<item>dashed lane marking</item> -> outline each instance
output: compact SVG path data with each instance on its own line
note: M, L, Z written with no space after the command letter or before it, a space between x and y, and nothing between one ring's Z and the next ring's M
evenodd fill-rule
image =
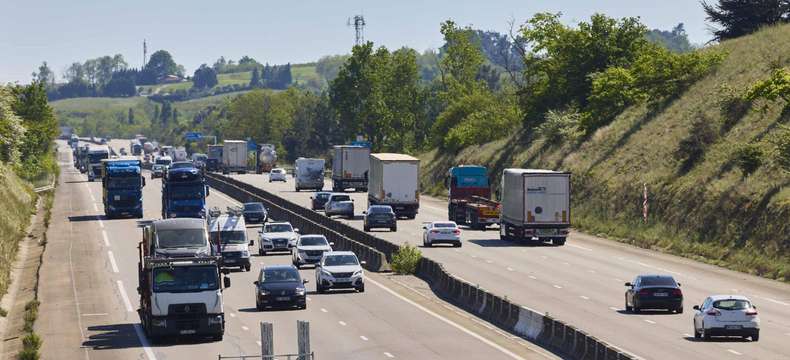
M104 222L100 219L99 218L98 223L100 227L100 228L104 229Z
M513 268L509 267L506 268L507 270L513 272L511 271L515 271Z
M586 296L581 295L580 298L585 300L589 300L590 298Z
M553 287L557 289L562 289L562 286L554 284Z
M727 351L735 355L738 355L739 356L743 354L739 352L732 349L727 349Z
M346 326L347 324L343 321L338 321L338 323L342 326Z
M618 311L621 310L615 307L609 307L609 309L614 311Z
M648 319L644 319L645 322L652 324L656 324L656 322Z
M112 251L107 251L107 252L111 266L112 269L114 273L118 273L119 271Z
M320 310L325 313L329 312L324 308L321 308Z
M231 318L232 317L236 317L236 314L234 313L230 313Z
M134 326L135 332L143 348L144 352L149 360L156 360L156 357L153 352L147 339L144 335L140 324L135 323Z
M593 251L592 249L584 247L578 245L570 244L566 244L564 245L569 246L575 248L581 249L587 251Z
M117 286L123 302L127 312L133 312L133 309L130 301L126 291L121 280L117 280Z
M249 328L246 326L241 326L242 330L247 331L249 331Z
M368 341L369 340L368 338L364 336L360 336L360 339L364 341Z
M531 279L535 280L538 278L532 275L527 276Z
M757 297L774 303L785 306L790 306L790 304L774 299L766 297L760 296L755 296Z
M82 314L83 317L102 316L105 316L109 314L107 313L90 313L88 314Z
M491 260L486 260L486 263L490 264L494 262Z
M387 357L390 358L394 358L395 356L388 352L384 352L383 354Z
M262 346L262 343L260 341L256 341L256 343L258 346Z
M102 230L102 235L104 243L106 247L109 247L110 245L109 241L108 236L105 230Z

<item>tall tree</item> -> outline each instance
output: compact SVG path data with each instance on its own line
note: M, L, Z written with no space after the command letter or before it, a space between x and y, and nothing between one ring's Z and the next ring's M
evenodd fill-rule
M55 83L55 75L45 60L39 67L37 72L32 72L33 81L38 82L42 84L48 88L54 87Z
M209 67L205 64L203 64L194 72L193 81L193 87L199 89L206 89L214 87L218 84L217 73L213 68Z
M251 80L250 81L249 86L252 88L259 87L261 84L261 79L259 69L258 67L255 67L252 72Z
M721 27L713 32L715 40L725 40L749 34L767 25L790 22L790 0L718 0L718 4L710 4L706 1L700 2L707 16L707 20L716 24Z
M179 72L179 68L170 53L164 50L158 50L152 54L148 62L145 67L145 70L149 71L154 75L156 79L161 79L169 75L174 75L183 76Z
M41 82L34 82L27 86L18 86L13 89L17 99L13 107L14 112L23 119L23 124L27 130L26 130L21 154L21 158L27 161L35 161L40 155L48 153L52 147L52 143L58 132L58 125L52 109L48 103L45 85Z
M680 23L670 31L666 31L658 29L649 30L646 34L647 39L654 43L659 44L674 52L681 53L685 53L693 50L693 47L689 41L683 23Z

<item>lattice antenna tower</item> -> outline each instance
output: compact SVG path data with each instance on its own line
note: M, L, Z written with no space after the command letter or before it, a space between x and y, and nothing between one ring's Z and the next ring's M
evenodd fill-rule
M355 30L355 45L361 45L364 41L364 27L366 24L363 15L355 15L353 18L353 23L350 17L347 22L347 26L353 26Z

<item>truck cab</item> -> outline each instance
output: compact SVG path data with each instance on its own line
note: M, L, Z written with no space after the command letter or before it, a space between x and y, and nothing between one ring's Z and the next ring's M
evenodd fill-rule
M487 170L485 166L471 165L460 165L450 169L445 180L445 185L448 189L448 220L477 229L484 229L489 225L499 223L500 207L498 203L490 199L491 193Z
M138 223L143 227L143 243L146 256L150 256L160 258L176 258L209 256L214 255L214 248L210 245L207 234L205 221L201 219L196 219L185 218L181 219L167 219L152 221L142 221Z
M93 181L97 178L101 178L102 164L102 160L108 159L110 154L108 146L104 145L93 145L88 148L87 155L87 169L88 177L89 181Z
M201 218L205 218L206 198L209 194L209 190L201 171L193 167L185 167L166 170L162 183L162 218L178 218L182 217Z
M142 176L142 165L139 159L129 157L118 159L108 159L102 160L102 182L104 211L107 217L112 218L121 215L127 215L139 218L143 218L143 204L142 187L145 186L145 180Z

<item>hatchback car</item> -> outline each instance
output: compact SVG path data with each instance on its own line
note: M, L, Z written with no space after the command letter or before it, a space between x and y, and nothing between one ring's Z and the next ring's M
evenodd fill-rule
M331 194L331 192L325 192L316 192L311 198L311 209L315 211L321 211L325 210L325 205Z
M716 295L706 298L702 305L694 306L695 313L693 321L694 337L698 339L703 338L707 340L714 336L729 336L750 337L752 341L759 341L760 324L757 309L747 297L739 295Z
M289 222L271 222L265 224L259 232L259 249L258 253L262 256L271 251L289 251L296 243L299 229L294 229Z
M306 290L304 284L308 282L307 279L302 279L298 271L294 266L288 265L273 265L262 268L259 274L258 280L254 281L255 289L256 309L261 310L268 308L296 307L300 309L306 309L307 305L306 300Z
M628 288L625 293L625 311L637 313L645 309L663 309L679 313L683 313L683 296L680 286L681 284L676 282L672 276L664 275L638 275L633 282L624 283Z
M324 253L323 257L316 267L316 285L318 293L323 293L331 289L337 289L341 288L348 289L355 289L359 292L365 292L364 275L361 265L365 265L365 262L360 262L355 254L349 251L334 251Z
M299 268L304 264L314 264L319 262L325 252L331 252L334 244L327 241L327 239L322 235L301 235L298 239L292 255L293 259L292 258L293 265Z
M266 222L267 218L267 211L263 204L259 202L252 202L248 203L243 203L243 215L246 223L262 223Z
M164 177L163 176L166 169L166 165L157 164L153 164L155 165L152 165L151 174L151 179Z
M325 214L328 216L339 215L344 216L350 219L354 217L354 204L352 200L349 195L345 194L331 194L327 200L325 207Z
M286 182L286 172L284 169L280 168L275 168L270 171L269 176L269 182L278 181Z
M455 222L449 221L435 221L433 222L428 222L423 224L423 245L426 247L431 247L435 244L444 243L451 244L455 247L462 247L461 238L461 230Z
M371 205L364 213L364 218L363 225L364 231L369 231L373 228L387 228L391 231L397 231L397 218L391 206L387 205Z

